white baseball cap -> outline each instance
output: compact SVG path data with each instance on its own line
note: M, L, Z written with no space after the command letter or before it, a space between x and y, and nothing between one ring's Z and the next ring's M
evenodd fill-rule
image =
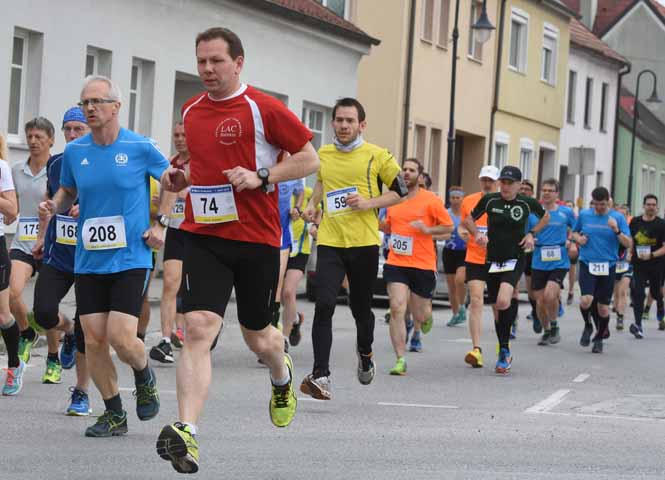
M478 178L489 178L495 181L499 178L499 170L496 166L490 165L484 165L481 170Z

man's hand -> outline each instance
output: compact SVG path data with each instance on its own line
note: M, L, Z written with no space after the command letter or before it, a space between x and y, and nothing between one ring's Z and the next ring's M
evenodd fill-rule
M318 232L318 226L315 224L311 224L309 227L309 233L312 237L315 241L316 240Z
M302 218L306 221L311 223L315 221L315 219L317 211L316 207L312 206L313 205L308 204L302 214Z
M475 237L475 241L477 245L481 247L486 248L488 243L488 237L484 234L480 232L477 232Z
M161 178L161 185L164 190L174 192L178 192L184 189L188 186L188 181L184 170L173 167L168 167L164 173Z
M301 212L296 208L291 208L290 211L290 216L293 221L298 220L301 216Z
M465 242L468 242L470 238L470 234L468 230L460 224L457 229L458 234L461 239Z
M69 216L70 216L75 219L78 219L80 214L80 206L77 204L76 204L70 209Z
M618 225L616 219L610 216L607 223L608 225L616 235L619 231Z
M578 234L578 238L577 243L581 246L583 246L587 244L588 240L587 236L584 234Z
M45 220L51 217L57 213L55 204L53 200L49 199L39 203L38 210L38 215L40 220Z
M236 167L229 170L224 170L223 172L227 177L237 192L245 190L252 190L261 187L263 181L258 177L257 172L246 169L242 167Z
M410 221L410 225L423 233L428 235L431 234L430 228L426 225L420 220L416 220L411 222Z
M529 232L524 236L519 245L526 251L530 251L534 249L534 246L535 242L533 234Z
M159 249L163 246L164 240L165 228L158 223L154 223L149 229L144 232L143 237L144 240L149 247L153 249Z
M363 211L368 210L368 201L358 194L349 194L346 198L346 202L349 207L353 210L359 211Z
M44 249L44 238L39 236L33 247L32 248L32 254L35 259L39 260L43 259Z

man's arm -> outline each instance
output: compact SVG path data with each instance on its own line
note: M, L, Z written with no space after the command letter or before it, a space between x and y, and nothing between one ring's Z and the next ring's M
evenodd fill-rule
M66 213L73 205L77 197L77 188L60 186L60 187L54 196L52 200L47 200L41 203L39 208L41 217L42 211L42 206L44 206L45 212L46 214L50 213L51 216L60 213Z
M309 201L303 213L303 218L309 222L313 222L319 205L322 199L323 191L323 186L321 180L317 180L317 181L313 189L313 191Z

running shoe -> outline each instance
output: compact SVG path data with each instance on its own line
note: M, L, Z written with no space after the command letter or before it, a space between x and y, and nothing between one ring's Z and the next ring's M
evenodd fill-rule
M150 378L146 383L140 384L135 384L136 388L133 393L136 398L136 414L140 420L145 421L152 419L159 413L160 405L155 374L152 368L148 366L150 373Z
M459 310L456 314L455 312L450 319L446 324L449 327L455 326L458 322L459 314Z
M568 306L572 305L574 297L574 296L573 292L569 292L567 296L567 300L566 302Z
M512 364L512 357L509 350L506 348L501 348L499 353L499 357L496 364L495 369L495 373L500 374L506 374L510 372Z
M636 339L643 339L644 335L642 327L632 323L629 328L630 333L634 335Z
M458 323L464 323L467 319L467 310L466 306L462 305L460 308L459 315L460 313L460 322Z
M62 345L60 351L60 362L63 369L68 370L74 366L76 362L76 353L77 351L75 339L75 334L65 334L64 336Z
M410 318L409 318L405 320L406 330L406 342L410 341L409 340L410 335L414 327L414 321Z
M648 321L649 317L649 311L647 310L645 310L642 315L642 321Z
M532 320L532 326L534 333L538 334L542 333L543 328L541 323L536 314L532 311L530 315L530 319Z
M418 335L417 333L419 332L414 332L414 335L411 337L409 351L412 352L421 352L422 350L422 344L419 333Z
M603 342L602 338L597 338L593 340L592 353L603 353Z
M149 353L150 358L161 363L165 363L169 364L174 363L173 349L171 343L167 342L166 340L162 339L158 345L152 347Z
M96 423L85 430L85 437L109 437L122 435L126 434L128 430L127 425L127 415L124 410L119 413L113 412L109 410L105 410L103 414L97 418Z
M421 329L422 333L426 335L427 334L431 331L433 324L433 317L430 315L423 323L421 327Z
M89 402L89 398L87 393L74 387L70 387L70 392L72 392L70 404L65 413L69 416L89 416L92 412Z
M663 331L665 330L665 320L659 320L658 325L658 330Z
M296 346L300 343L302 336L301 332L301 328L304 322L304 314L301 312L297 312L298 322L294 324L291 331L289 335L289 341L291 346Z
M178 328L175 332L172 333L170 337L173 348L181 349L183 347L184 341L184 334L182 330L183 329Z
M51 360L47 360L46 365L46 369L42 379L42 384L61 384L62 367L60 363L56 361Z
M560 300L559 302L558 317L560 318L564 316L565 312L563 305L563 304Z
M21 359L19 359L19 367L12 367L5 369L6 373L6 379L1 393L6 396L15 396L21 391L23 382L23 377L26 367L26 363Z
M401 376L407 375L406 374L407 370L407 366L406 361L404 357L399 357L396 362L394 367L389 371L390 375Z
M479 368L483 367L483 357L482 353L480 349L476 347L467 353L465 357L465 362L470 365L474 368Z
M369 385L373 380L375 375L376 367L373 357L371 353L367 355L358 353L357 377L359 382L363 385Z
M384 316L384 322L385 324L389 324L390 322L391 314L390 312L386 312Z
M509 339L512 340L516 339L517 325L517 321L513 322L509 336Z
M590 326L585 326L582 335L580 339L580 345L583 347L588 347L590 344L591 340L591 336L593 332L593 327L589 325Z
M538 343L539 346L545 346L550 344L551 342L551 330L545 330L541 338Z
M621 331L624 329L624 319L623 315L617 315L616 324L616 330Z
M39 339L39 335L35 333L35 336L33 340L30 340L22 336L19 337L19 344L18 355L26 364L30 362L31 356L31 352L32 348L36 345Z
M293 366L291 357L287 354L284 354L284 361L287 367L289 375L289 381L286 385L280 386L272 385L272 394L269 406L269 410L272 423L277 427L286 427L291 423L295 415L297 404L297 399L293 387L292 374Z
M163 459L170 462L175 470L180 473L187 474L192 474L197 472L199 468L199 450L198 443L189 426L179 422L166 426L161 430L156 443L156 450L158 455Z
M329 377L325 376L315 378L312 374L308 374L302 381L300 388L301 392L319 400L331 400L331 382Z
M559 343L561 339L560 334L560 327L558 326L552 326L551 329L551 333L549 339L549 343L551 344L555 344Z

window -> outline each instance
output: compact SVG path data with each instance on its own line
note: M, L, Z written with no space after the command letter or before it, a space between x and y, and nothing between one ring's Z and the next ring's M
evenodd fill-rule
M554 27L545 24L544 31L542 53L541 80L551 85L556 85L556 75L558 36L558 30Z
M520 163L519 167L522 172L522 179L532 179L532 164L533 152L534 148L533 144L530 140L526 139L522 139L521 143L520 158Z
M128 128L148 137L151 133L151 122L153 102L154 80L154 62L133 58L131 70L129 94L129 109Z
M308 105L303 107L302 114L302 122L309 128L313 135L311 143L317 151L324 143L324 119L325 113L321 108Z
M509 64L510 67L522 73L526 73L527 66L528 42L528 14L517 9L513 9L511 16L511 32L510 41Z
M422 28L421 39L429 42L433 42L434 22L434 0L423 0L423 9Z
M347 3L348 0L316 0L316 1L329 9L339 16L343 18L348 19L349 9Z
M440 4L439 17L439 28L438 45L443 47L447 47L448 41L449 22L450 0L441 0L439 6Z
M433 128L431 131L430 140L430 149L429 153L430 157L429 166L429 173L433 183L432 186L433 191L438 192L439 182L439 176L441 160L442 134L442 130Z
M88 46L86 51L85 72L85 76L92 75L103 75L111 78L111 61L112 55L111 51L91 46Z
M604 175L602 171L597 171L596 174L596 187L604 186Z
M586 129L591 129L592 106L593 96L593 79L588 76L586 80L585 95L584 125Z
M567 122L571 124L575 123L576 98L577 78L577 72L570 70L568 80L568 87L567 110Z
M641 191L641 197L649 193L656 194L656 169L647 165L642 165ZM662 182L662 176L661 179Z
M469 30L469 38L468 55L474 59L478 60L482 60L482 43L475 40L474 31L472 27L478 19L482 11L482 3L472 0L471 4L471 8Z
M602 83L601 96L601 102L600 125L600 131L607 133L607 117L608 111L607 106L609 91L609 83Z
M11 65L10 93L9 102L9 115L8 134L13 135L20 135L20 127L23 123L23 111L22 104L25 97L25 86L27 59L27 36L16 34L13 39L13 45Z
M12 43L9 83L8 119L7 130L9 143L21 143L22 125L26 120L39 114L40 91L42 78L41 73L43 50L43 37L41 33L15 28Z
M415 130L415 149L414 156L422 163L423 163L425 168L427 168L427 165L425 165L425 160L426 138L427 131L426 126L416 125Z
M137 108L140 100L140 95L139 86L141 78L141 66L140 62L133 62L131 69L131 77L129 95L129 119L128 128L131 130L135 130L136 126L138 126L139 116L139 109Z
M499 170L503 168L507 163L508 155L508 149L510 141L510 138L508 134L503 132L495 132L494 136L495 138L493 161L493 165L495 165Z

